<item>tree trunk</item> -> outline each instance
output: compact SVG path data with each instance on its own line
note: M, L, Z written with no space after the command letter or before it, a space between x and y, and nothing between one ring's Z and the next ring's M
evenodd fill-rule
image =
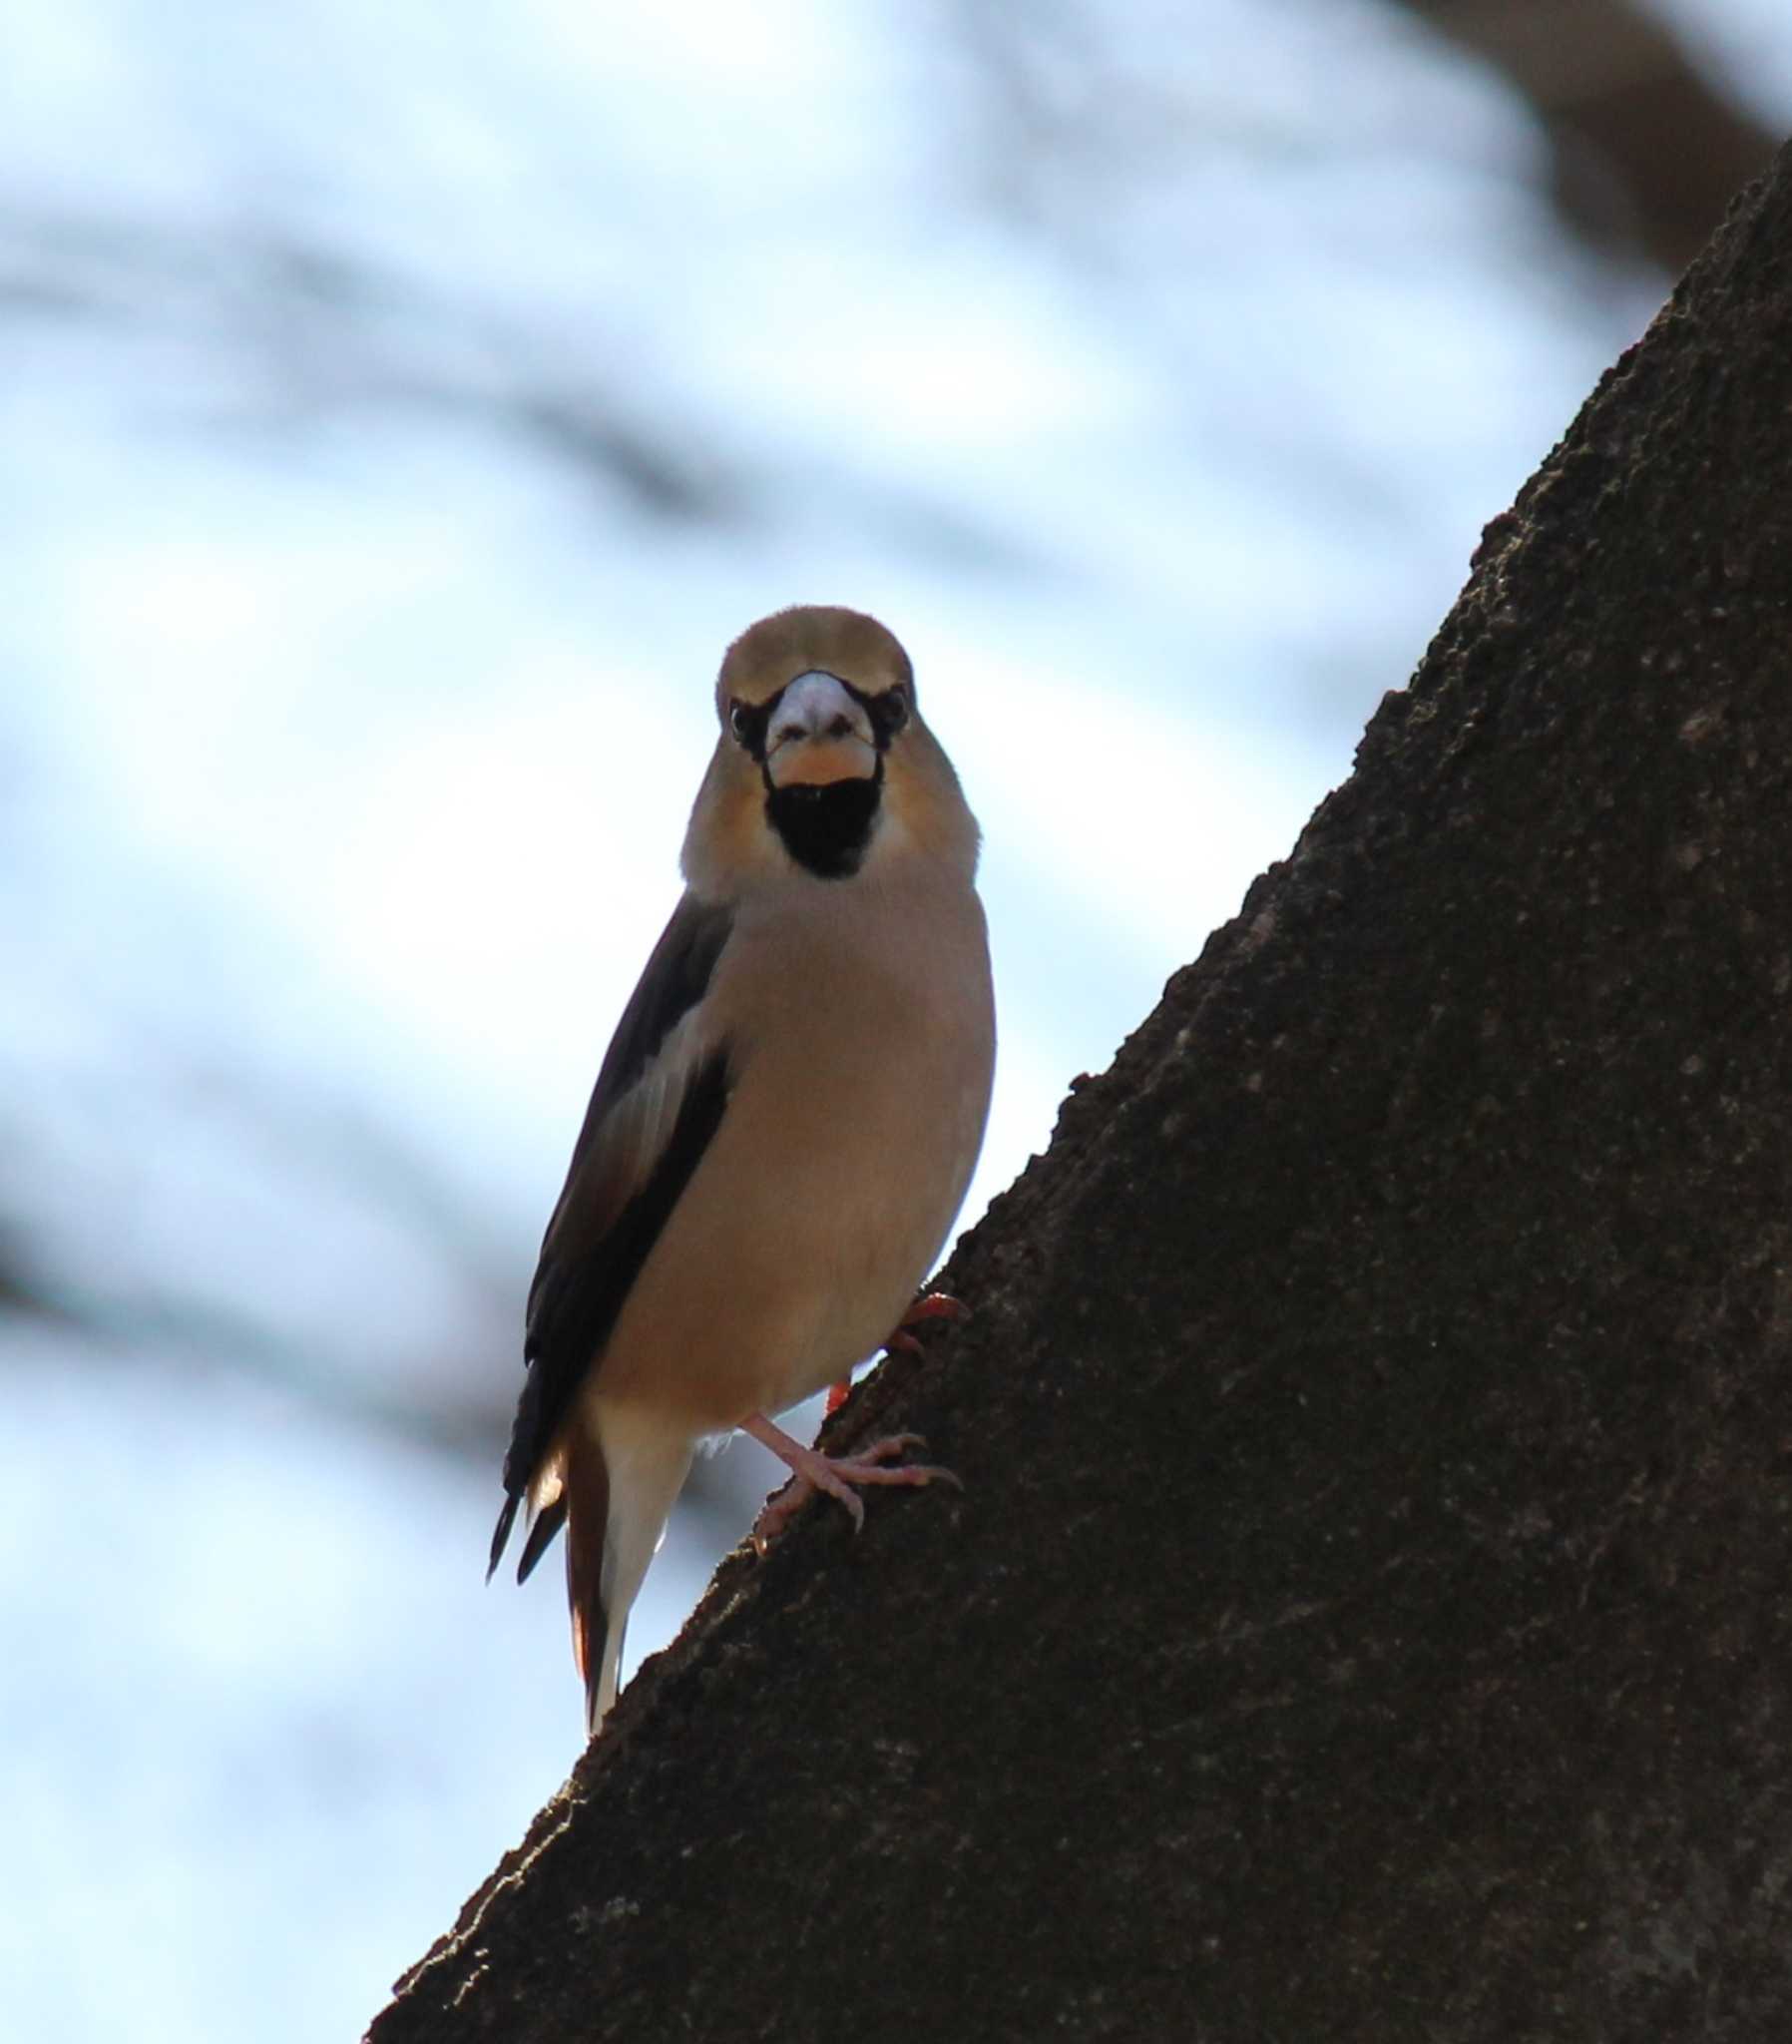
M1477 553L1473 578L1408 690L1385 699L1344 784L1101 1078L1075 1092L1052 1146L961 1248L949 1279L978 1317L858 1394L834 1433L915 1427L968 1489L875 1497L859 1539L836 1509L809 1510L765 1563L730 1559L680 1642L644 1671L568 1787L373 2026L375 2041L1087 2039L1632 2040L1792 2037L1792 157L1782 156Z

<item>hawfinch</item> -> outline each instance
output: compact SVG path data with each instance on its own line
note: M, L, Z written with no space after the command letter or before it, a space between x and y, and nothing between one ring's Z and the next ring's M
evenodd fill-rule
M739 1427L768 1445L796 1474L762 1529L820 1488L863 1517L856 1484L925 1482L949 1473L901 1461L909 1436L836 1459L798 1443L768 1418L843 1377L901 1323L962 1203L981 1144L992 1083L995 1031L985 920L974 885L980 835L951 764L919 714L911 665L898 641L871 617L846 609L802 606L759 621L727 649L714 694L721 731L693 807L680 858L686 887L610 1042L543 1246L527 1306L526 1376L503 1473L505 1495L490 1554L495 1570L522 1500L531 1522L517 1572L522 1581L564 1526L574 1648L593 1731L615 1699L626 1622L699 1440Z

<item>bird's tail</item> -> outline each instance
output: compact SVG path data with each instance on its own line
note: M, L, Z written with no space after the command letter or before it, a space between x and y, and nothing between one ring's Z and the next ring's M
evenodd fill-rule
M627 1620L691 1462L693 1440L687 1429L638 1407L593 1400L569 1439L566 1475L568 1593L575 1659L586 1688L588 1736L594 1733L616 1699Z

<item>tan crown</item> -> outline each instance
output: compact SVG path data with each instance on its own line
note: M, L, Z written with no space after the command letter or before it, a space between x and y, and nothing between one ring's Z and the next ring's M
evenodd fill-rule
M737 700L757 707L802 673L816 670L829 673L866 694L877 695L898 684L913 684L912 666L895 636L870 615L837 606L798 606L782 610L755 623L727 648L716 685L717 712L725 728L730 702Z

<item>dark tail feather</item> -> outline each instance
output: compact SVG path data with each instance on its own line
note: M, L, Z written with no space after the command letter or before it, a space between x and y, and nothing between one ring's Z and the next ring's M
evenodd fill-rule
M517 1579L519 1584L525 1581L560 1531L568 1516L568 1508L564 1492L539 1514L531 1528L518 1564Z
M497 1567L509 1538L520 1500L520 1492L508 1494L500 1511L491 1545L486 1580L489 1583Z

